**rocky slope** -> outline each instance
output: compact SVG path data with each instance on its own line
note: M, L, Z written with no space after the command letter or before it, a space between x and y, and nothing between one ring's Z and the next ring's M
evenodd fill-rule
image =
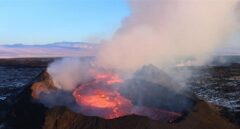
M212 107L203 101L199 101L190 113L185 118L185 119L176 123L168 123L159 121L155 121L141 116L132 115L119 118L111 120L105 120L101 118L95 117L90 117L84 116L80 114L75 113L72 111L65 107L55 107L49 110L46 115L44 124L43 129L240 129L233 125L224 118L218 113L214 107Z
M196 102L191 108L187 110L186 115L180 119L171 123L164 121L153 120L146 117L134 115L126 116L119 118L108 120L102 118L91 116L85 116L81 114L77 113L73 111L67 107L61 106L57 106L50 108L45 107L45 106L34 101L30 87L23 92L19 98L19 100L14 106L14 107L5 120L6 120L10 128L8 129L123 129L185 129L239 129L225 118L219 113L217 108L205 102L206 101L197 100L193 97ZM36 87L40 85L45 85L49 88L53 88L51 79L47 73L43 73L38 79L38 81L32 85L32 88Z

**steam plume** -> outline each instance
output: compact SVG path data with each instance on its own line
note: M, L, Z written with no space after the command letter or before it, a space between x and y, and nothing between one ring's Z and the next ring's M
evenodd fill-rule
M64 58L64 59L56 61L49 65L47 70L49 74L53 77L54 86L59 89L61 89L67 91L71 91L77 86L81 83L89 80L91 77L92 76L89 69L90 69L90 64L85 61L83 61L79 58Z
M129 0L129 4L131 9L131 15L123 21L122 25L109 42L103 45L97 57L97 64L109 68L118 69L124 71L135 71L145 65L152 64L159 67L165 66L173 63L177 60L187 58L193 58L201 63L205 61L209 55L219 46L234 32L237 27L235 17L235 8L237 5L238 0ZM71 91L79 84L87 80L91 79L89 64L83 64L80 60L70 59L71 60L65 59L61 61L55 62L48 67L48 72L53 79L55 86L60 89ZM180 77L175 74L177 82L185 81L186 77L181 75L181 74L188 75L188 71L185 73L180 73ZM157 81L164 79L169 82L169 79L161 77L161 79L156 78ZM144 74L144 78L147 76L154 79L150 74ZM164 80L158 83L166 82ZM150 80L154 82L156 80Z
M145 64L153 64L157 66L161 66L168 65L177 59L192 57L198 61L203 62L207 59L207 55L211 54L215 48L222 44L226 39L236 28L236 23L234 14L235 8L237 4L237 0L129 0L129 4L131 9L131 15L123 21L121 28L117 31L111 41L104 45L98 57L98 61L104 64L102 65L124 70L134 70L138 69Z
M151 64L159 67L173 63L176 60L189 57L194 58L201 63L205 61L210 53L214 51L217 46L221 45L224 41L237 27L235 16L236 7L238 2L237 0L158 0L129 0L129 4L131 9L131 15L123 21L123 24L115 34L111 41L103 45L97 58L97 64L101 64L103 67L118 69L125 71L135 71L144 65ZM48 67L48 71L52 77L57 88L70 91L76 87L80 83L91 75L89 75L89 64L83 63L79 60L71 59L65 59L62 61L58 61L52 64Z

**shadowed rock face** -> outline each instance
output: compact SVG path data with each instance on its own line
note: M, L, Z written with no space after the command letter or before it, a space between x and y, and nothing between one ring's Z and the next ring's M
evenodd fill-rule
M198 100L194 95L185 90L180 90L179 87L180 87L176 81L171 78L168 74L163 71L152 65L146 65L136 72L135 73L131 79L126 80L120 89L121 94L130 100L134 105L147 107L168 110L166 111L176 112L181 114L186 115L188 111L192 109L192 108Z
M44 124L43 129L239 129L222 117L219 114L214 107L212 107L203 101L199 101L185 119L177 123L168 123L159 121L155 121L144 117L133 115L110 120L105 120L101 118L95 117L90 117L84 116L80 114L75 113L67 108L63 107L55 107L49 110L46 115Z
M170 123L159 121L155 121L145 117L133 115L110 120L106 120L98 117L92 117L86 116L73 112L69 108L65 107L54 107L50 109L47 109L40 104L35 104L28 100L23 102L15 107L11 114L10 120L9 121L14 129L119 129L117 128L124 129L239 129L233 125L220 115L215 108L209 105L203 101L199 101L193 108L191 112L182 120L176 123Z
M31 92L30 88L28 88L18 97L18 101L11 107L11 110L6 117L5 120L7 124L7 125L6 129L42 129L43 125L43 124L45 121L45 114L48 109L42 104L38 103L34 103L36 102L32 101Z

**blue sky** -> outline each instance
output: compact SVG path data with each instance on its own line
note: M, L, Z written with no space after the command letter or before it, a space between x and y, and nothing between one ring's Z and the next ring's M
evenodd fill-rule
M123 18L129 15L129 9L125 0L0 0L0 44L9 44L18 43L33 44L48 43L62 41L84 41L88 39L93 36L94 37L96 36L106 38L110 37L113 32L119 27Z

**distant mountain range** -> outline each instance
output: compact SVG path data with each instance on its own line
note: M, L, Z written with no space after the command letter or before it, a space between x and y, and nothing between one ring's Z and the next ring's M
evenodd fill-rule
M4 45L0 45L0 58L12 58L31 57L67 57L90 56L95 56L98 50L101 45L99 44L90 43L84 42L56 42L54 43L45 44L39 45L32 45L18 44ZM240 56L240 45L237 45L233 46L229 45L229 46L220 48L216 50L214 55L229 56L233 55L236 56Z
M22 43L18 44L4 45L0 45L0 46L4 47L13 48L30 48L28 47L32 48L30 47L46 48L70 48L85 49L90 49L94 48L98 46L98 44L94 44L85 42L56 42L54 43L45 44L39 45L40 44L34 45L30 45L20 44Z
M53 43L40 45L30 45L20 44L4 45L0 45L0 58L11 58L30 57L59 57L86 56L94 56L96 53L100 45L98 44L89 43L83 42L57 42Z

